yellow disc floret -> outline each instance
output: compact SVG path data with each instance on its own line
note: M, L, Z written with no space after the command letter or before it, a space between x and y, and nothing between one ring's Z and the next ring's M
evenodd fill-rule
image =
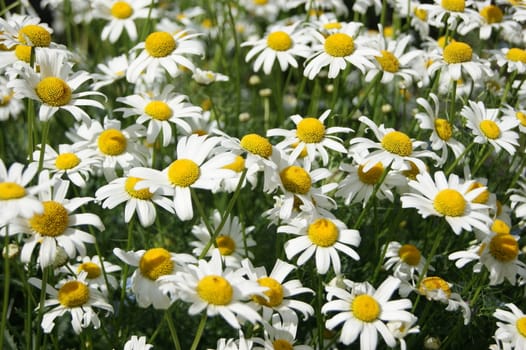
M495 219L491 226L491 231L492 231L498 234L510 234L510 228L504 221L499 219Z
M454 41L448 44L444 49L443 53L443 57L446 63L450 64L454 64L468 62L472 60L472 56L473 52L471 46L463 42Z
M362 182L369 185L373 185L377 184L383 174L384 168L381 162L378 162L366 172L363 171L364 165L360 165L358 168L357 173L360 180Z
M454 189L445 189L438 192L433 201L433 205L435 210L441 215L446 216L456 217L464 215L466 207L466 201L464 197L461 193Z
M308 226L307 232L308 236L312 243L318 246L322 247L326 247L333 246L337 241L339 237L339 230L337 226L330 220L325 218L320 218L315 221Z
M499 127L494 121L490 120L482 120L479 125L480 129L485 136L489 139L496 139L500 137L501 132Z
M187 187L192 185L199 179L200 175L200 169L198 165L193 161L189 159L178 159L169 166L167 175L169 180L173 185L183 187Z
M82 306L88 302L90 297L90 292L88 287L85 283L78 281L75 280L66 282L58 291L57 299L59 300L60 304L68 308L73 308Z
M497 260L503 263L506 263L515 260L518 255L519 251L518 243L513 235L509 234L496 234L491 240L489 244L489 251L492 256Z
M70 87L65 81L60 78L56 77L46 77L41 80L35 87L35 91L37 95L43 103L51 106L58 107L66 105L71 101L72 92Z
M176 41L170 33L166 32L156 32L149 34L145 41L145 48L149 55L156 58L166 57L174 51L176 47Z
M354 317L359 320L365 322L372 322L378 319L379 315L380 317L381 309L380 305L375 298L371 296L366 294L362 294L355 297L351 304L351 311Z
M242 148L252 153L260 156L264 158L269 158L272 154L272 146L268 139L257 134L247 134L240 140L240 144Z
M419 250L416 246L409 244L405 244L400 247L398 254L401 260L407 264L411 266L417 266L419 263L421 259L421 254Z
M15 56L21 61L23 61L27 63L30 63L31 51L31 46L19 44L20 45L16 45L15 50Z
M443 279L437 276L431 276L423 279L420 284L419 288L419 292L424 295L434 294L438 291L441 291L448 299L451 294L451 290L449 284Z
M395 154L402 156L410 156L412 153L412 142L408 135L402 132L398 131L391 131L384 136L381 141L382 147L389 152Z
M516 327L518 332L522 337L526 337L526 317L522 317L516 320Z
M171 118L173 114L173 112L169 105L165 102L156 100L148 103L144 108L144 112L153 119L163 121L167 120Z
M488 24L498 23L502 22L503 18L503 13L501 9L497 6L493 5L489 5L484 7L480 10L480 14Z
M174 263L171 256L170 252L163 248L153 248L146 251L142 256L139 262L139 269L142 275L149 279L153 281L157 280L160 276L167 275L173 272L174 267Z
M440 139L447 141L452 137L452 127L450 122L445 119L441 118L437 118L434 122L434 127L436 132Z
M77 270L78 273L83 272L83 271L87 273L87 278L89 279L93 279L97 278L101 275L102 271L100 266L93 262L88 261L81 264L79 266Z
M233 289L230 283L224 278L220 276L216 275L209 275L202 278L198 283L197 288L197 292L200 298L213 305L227 305L231 302L233 295Z
M293 43L291 37L286 32L280 31L276 31L271 33L270 33L267 38L267 46L272 49L276 51L286 51L290 49L292 47Z
M277 339L273 341L272 344L274 350L293 350L293 345L288 341L284 339Z
M127 139L125 135L119 130L115 129L109 129L104 131L99 135L97 143L99 149L103 154L111 156L116 156L121 154L125 152L127 148Z
M303 118L297 125L296 136L297 134L298 139L306 143L318 143L322 141L325 135L325 127L322 122L315 118L307 117L309 118Z
M479 195L472 200L473 203L484 204L489 200L490 192L489 192L486 187ZM479 188L485 187L486 186L479 182L475 182L469 187L468 192Z
M427 12L426 10L419 7L416 7L414 10L414 15L419 19L422 21L427 21Z
M42 214L36 214L31 218L29 220L29 225L34 231L43 236L54 237L62 235L67 228L69 223L69 216L65 207L61 204L55 201L44 201L42 204L44 209Z
M465 0L441 0L441 5L445 10L453 12L464 12L465 8Z
M135 189L136 183L144 179L129 176L126 180L125 183L125 190L131 197L143 200L147 200L151 199L153 195L149 190L148 188L145 188L138 190Z
M58 155L55 161L55 165L57 169L62 170L68 170L73 168L80 164L81 160L80 159L76 154L67 152L69 153L63 153Z
M236 156L233 162L224 166L223 165L223 169L227 169L232 170L239 173L240 172L242 172L245 168L245 162L244 158L238 155L239 156Z
M385 72L395 73L399 71L400 65L399 61L396 56L392 53L388 51L384 50L381 50L381 56L376 56L375 58L382 68L382 70L387 71Z
M0 200L7 200L18 199L24 197L26 194L25 188L16 183L12 182L0 182Z
M354 42L352 37L344 33L337 33L329 35L325 40L324 47L325 52L331 56L336 57L345 57L351 55L354 51Z
M517 62L526 63L526 50L525 50L518 48L510 48L506 54L506 58L510 61Z
M526 126L526 113L522 112L524 111L519 111L517 112L516 113L516 117L519 121L521 126Z
M282 304L284 294L283 293L283 287L278 281L273 278L269 277L263 277L258 279L258 285L269 288L264 293L268 298L268 302L264 297L256 295L253 298L253 300L262 305L270 307L274 307L278 306Z
M116 18L119 19L126 19L130 17L133 13L133 9L130 5L130 4L125 1L116 1L111 8L111 15Z
M235 241L229 236L225 235L219 235L216 239L217 248L219 249L221 255L225 256L229 256L230 255L235 251L236 247Z
M287 167L280 172L280 178L285 190L297 194L307 194L310 190L312 183L311 178L308 172L304 169L295 165Z
M46 29L41 26L37 25L26 25L19 30L18 34L18 38L21 43L29 45L36 47L48 47L51 42L51 35Z

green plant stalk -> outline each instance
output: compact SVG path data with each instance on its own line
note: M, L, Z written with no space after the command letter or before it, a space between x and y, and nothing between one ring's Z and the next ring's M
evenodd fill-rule
M150 28L151 20L152 19L151 16L152 12L155 2L155 0L151 0L151 2L149 6L147 17L143 27L142 27L140 36L139 37L139 42L144 41Z
M506 103L507 97L508 94L513 82L514 82L515 78L517 74L517 71L513 71L511 75L507 80L503 94L500 102L500 106L504 105Z
M121 291L119 303L119 311L120 313L118 319L118 325L122 324L123 314L122 310L124 309L124 301L126 293L126 285L129 268L128 264L124 264L121 275ZM127 242L126 251L130 251L133 246L133 229L135 220L133 216L128 225Z
M317 301L316 308L317 333L318 349L323 350L323 343L324 339L323 334L325 327L323 319L323 315L321 311L323 304L323 282L322 275L316 273L316 269L314 267L312 271L313 273L313 277L318 280L317 286L316 301Z
M42 129L41 142L38 167L38 172L42 171L43 166L45 151L45 150L47 143L48 133L49 135L50 121L46 121L42 123Z
M476 163L471 172L472 176L476 176L475 175L485 161L491 154L494 150L490 147L488 147L488 143L485 143L482 150L479 155L477 163Z
M382 30L385 29L386 20L387 8L387 2L386 0L382 0L382 7L380 17L380 21L382 28Z
M6 232L4 238L4 243L3 247L6 252L6 257L3 257L4 263L4 276L3 295L2 302L3 300L2 309L1 319L0 326L0 346L3 346L4 342L4 335L6 330L7 314L9 299L10 283L9 252L8 253L9 237L8 232ZM8 225L5 229L8 230Z
M446 168L445 175L448 176L454 169L460 160L475 146L475 143L473 142L471 143L470 143L460 155L454 159L453 163L448 167Z
M171 313L168 308L165 313L165 318L167 322L174 345L176 350L181 350L181 346L179 340L178 334L172 318Z
M453 79L452 84L451 90L450 92L451 94L449 110L449 123L454 124L456 117L456 99L457 81Z
M196 350L202 336L206 322L207 318L207 314L206 310L205 310L202 315L200 322L196 331L196 333L190 350Z
M367 85L366 89L356 105L351 111L349 114L350 118L351 117L360 109L363 104L367 99L373 87L374 87L378 84L381 79L383 75L383 71L379 71L375 76L371 82Z
M40 299L37 318L37 335L36 337L37 341L36 343L38 349L41 343L40 341L42 336L42 329L41 324L44 312L44 307L46 296L46 292L48 281L49 275L51 272L50 267L45 267L42 272L42 281L40 295Z
M353 228L355 229L359 229L367 213L372 205L376 199L376 194L378 191L384 180L391 168L390 164L389 166L385 168L378 182L375 186L372 193L367 202L365 206L361 212Z
M17 1L13 3L8 6L7 7L4 0L2 0L1 6L2 10L0 13L1 18L2 17L8 12L12 9L20 5L20 1Z

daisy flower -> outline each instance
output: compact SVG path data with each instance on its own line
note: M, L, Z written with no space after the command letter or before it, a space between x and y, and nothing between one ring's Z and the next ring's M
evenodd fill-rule
M327 110L317 118L311 117L303 117L297 114L290 117L296 126L296 130L276 129L271 129L267 131L267 137L280 136L285 138L275 146L279 149L285 149L292 146L294 149L290 155L289 162L293 163L300 155L305 148L307 154L306 159L311 164L317 156L321 156L323 165L326 166L329 161L329 156L327 149L346 154L347 150L343 145L343 141L333 134L340 133L350 133L352 129L345 127L331 127L327 128L324 124L330 114L331 110Z
M522 105L519 105L515 108L509 105L503 105L505 106L501 106L501 110L503 118L506 119L509 117L516 118L518 121L518 128L520 133L526 133L526 111Z
M29 264L34 249L39 245L38 261L42 269L52 265L57 254L58 246L62 247L70 258L74 258L78 254L84 256L86 252L85 242L92 244L96 241L94 236L76 227L76 226L91 225L101 231L105 230L103 223L97 215L90 213L73 213L82 206L92 201L92 197L78 197L68 200L66 196L69 186L69 181L58 180L53 186L38 194L43 207L43 212L35 214L27 219L20 218L13 220L13 224L9 226L9 231L13 233L23 233L31 235L25 241L21 254L21 261Z
M80 334L82 330L92 324L95 330L100 327L100 320L94 308L104 310L108 313L113 313L113 308L107 301L104 295L94 287L87 284L85 280L86 274L82 273L76 278L61 281L57 286L58 290L49 285L46 285L46 292L52 297L45 301L44 305L39 305L38 308L53 306L54 307L43 314L41 326L45 333L51 333L55 325L55 319L62 316L68 312L71 316L71 324L73 329L76 334ZM42 281L35 278L30 278L29 282L37 288L42 288Z
M31 46L39 48L42 47L51 47L55 46L52 42L52 36L53 31L47 23L43 23L38 16L13 14L7 20L3 18L0 19L0 27L2 32L0 35L0 40L5 47L10 48L18 44Z
M448 0L444 1L440 0L434 0L434 4L422 4L421 8L427 12L428 16L428 22L435 27L442 28L445 24L449 30L455 30L460 22L467 23L474 22L481 23L481 17L478 12L470 8L473 2L470 0Z
M131 176L117 178L113 180L108 184L101 187L96 191L95 196L98 203L99 201L104 209L112 209L126 201L124 213L124 222L129 223L133 217L134 213L136 213L140 223L144 227L150 226L155 222L156 216L156 209L155 204L172 214L175 212L172 201L166 198L162 195L162 191L159 190L152 193L146 188L139 190L135 189L136 185L142 179Z
M269 21L274 21L277 17L282 7L283 7L279 0L267 0L263 1L245 0L241 0L239 5L241 6L251 15L264 18Z
M119 55L121 56L113 57L108 59L103 63L98 63L96 68L100 73L93 73L92 76L94 81L91 86L93 90L98 90L105 86L112 84L116 81L121 79L125 77L127 68L129 64L127 55Z
M351 147L349 151L350 153L367 154L362 161L367 162L362 171L367 172L375 166L379 162L385 167L391 166L395 170L408 170L407 161L411 161L422 171L426 171L426 164L419 158L432 158L436 160L438 157L432 152L424 149L427 145L425 142L413 140L406 134L392 128L387 128L382 124L378 126L368 118L363 116L358 119L372 130L378 141L378 143L366 137L356 137L350 140ZM366 153L371 149L375 150L371 153ZM420 148L424 150L417 150Z
M138 190L148 188L152 193L160 189L167 195L173 195L173 202L176 214L183 221L193 219L193 210L191 194L191 188L197 188L211 190L217 190L220 179L234 175L232 170L222 168L233 161L234 155L230 153L221 153L207 159L222 138L216 137L199 136L195 135L180 138L177 145L177 158L167 167L161 171L149 168L133 168L130 172L130 176L145 179L136 186Z
M187 270L172 276L164 277L161 281L162 286L170 293L171 291L177 293L181 300L191 304L188 309L189 315L197 315L205 310L208 317L219 315L232 327L236 329L241 329L240 319L247 320L253 324L261 320L261 316L244 302L255 295L265 298L263 293L268 287L262 287L256 282L243 278L244 269L240 269L222 268L220 251L215 251L209 261L199 260L198 265L188 264Z
M221 213L215 209L212 214L210 222L212 230L215 235L215 245L207 251L206 256L211 256L215 250L219 250L221 256L226 267L240 267L241 261L244 257L254 258L253 252L249 250L253 248L256 244L250 233L256 228L253 226L246 227L240 222L238 217L229 215L225 220L219 231L217 231L222 221ZM194 247L192 253L196 256L200 256L206 246L210 243L211 233L203 222L201 224L192 226L192 232L199 241L190 242L190 246Z
M515 72L521 74L526 72L526 50L516 47L504 47L499 50L494 52L496 62L499 67L506 67L507 72L510 73Z
M502 9L497 5L493 4L489 0L477 1L474 3L478 9L481 20L480 22L473 21L460 23L458 27L458 34L465 35L474 28L479 28L479 39L486 40L490 38L492 33L496 32L505 37L516 35L520 35L521 29L520 24L513 20L511 16L505 15Z
M208 70L203 70L199 68L196 67L192 75L192 79L199 84L205 85L209 85L215 82L224 82L229 81L229 77L223 74L215 72Z
M123 117L138 116L136 123L141 124L148 123L146 134L148 143L154 143L160 133L162 132L163 147L168 146L172 141L172 124L178 126L188 133L191 133L191 127L183 118L200 118L202 111L200 107L194 106L188 102L188 97L174 92L175 87L172 85L166 85L159 95L151 96L144 94L139 94L123 97L118 97L116 100L131 107L116 108L115 112L124 112Z
M257 267L256 269L248 259L243 259L242 265L248 278L257 282L260 286L269 288L264 293L265 297L255 296L253 299L258 309L262 307L262 312L263 320L269 321L276 310L283 320L292 320L297 323L297 312L303 313L303 321L314 314L314 309L308 304L302 301L293 299L295 295L303 293L315 293L310 289L302 286L301 281L297 279L285 281L287 277L296 267L277 258L270 274L267 274L265 267Z
M475 228L485 232L489 232L489 226L492 221L488 214L488 206L472 201L485 190L485 187L480 187L476 189L471 189L474 180L462 182L457 175L451 174L448 179L442 171L437 171L434 174L434 180L429 173L421 173L416 176L416 181L411 180L408 185L415 191L412 193L407 193L401 196L402 208L416 208L422 217L435 216L444 217L455 233L459 235L463 229L469 231Z
M193 72L194 64L185 56L190 55L204 55L204 49L202 43L195 39L201 34L195 33L189 33L185 30L173 34L166 32L160 31L149 34L144 42L138 44L132 50L142 50L139 55L132 60L126 72L126 77L128 81L132 83L136 82L143 71L146 70L146 77L148 81L154 81L156 72L161 66L172 77L178 76L183 66Z
M237 339L228 339L222 338L217 341L217 345L216 350L251 350L253 345L253 341L245 339L243 332L240 329L239 334L239 338Z
M496 324L498 328L495 332L495 338L498 340L510 345L517 350L526 348L526 316L514 303L508 303L504 305L506 309L502 308L497 308L493 315L498 320Z
M430 137L431 147L434 151L442 150L439 165L443 165L447 160L449 155L448 148L451 148L455 157L458 158L465 151L465 146L453 137L454 127L447 119L441 118L440 109L440 104L438 98L435 94L431 93L429 95L430 101L432 101L433 107L431 105L429 101L423 98L417 98L417 104L423 108L424 112L418 112L414 117L419 121L421 129L432 130Z
M241 44L241 46L252 46L245 58L246 63L250 61L256 56L253 66L253 71L258 72L263 66L263 71L266 75L270 74L277 59L281 71L286 71L289 65L298 69L298 63L295 56L305 58L309 56L311 52L310 47L306 45L307 38L303 30L299 29L299 21L293 24L286 26L276 26L262 39L248 41Z
M499 117L500 109L486 108L482 101L475 102L473 101L468 101L468 105L463 107L460 114L465 118L467 127L471 129L475 137L473 141L480 144L488 143L494 147L497 154L502 148L512 156L515 152L517 147L519 146L518 141L519 136L517 132L512 131L519 123L518 119L509 116Z
M101 37L102 40L109 40L110 43L115 43L119 38L125 29L132 43L137 40L137 29L134 21L138 19L156 18L157 14L156 8L150 10L151 0L135 0L131 1L113 0L110 2L100 0L96 0L93 5L94 8L93 13L94 18L101 18L109 22L102 28Z
M360 244L361 240L359 232L353 229L348 229L344 223L336 219L320 217L314 217L309 219L301 218L297 218L292 220L287 224L278 227L277 232L282 233L291 234L297 237L291 239L286 242L284 246L285 252L289 260L300 253L297 262L298 265L304 265L315 254L315 265L319 274L326 274L331 266L336 274L339 274L341 270L341 263L338 251L339 251L357 261L360 259L358 254L351 246L356 247Z
M135 335L133 335L124 345L124 350L150 350L154 346L146 343L147 339L146 340L146 336L141 336L139 337Z
M333 12L338 15L347 15L349 11L347 6L343 0L292 0L286 2L285 7L288 9L292 9L297 7L300 5L304 5L305 11L312 11L326 13Z
M295 345L298 325L297 320L291 320L286 318L282 318L278 315L274 315L272 318L272 323L265 322L263 323L265 330L264 335L264 339L257 337L253 339L254 343L260 345L253 348L255 350L273 350L277 349L298 350L313 350L312 346L304 345Z
M92 257L87 256L77 257L77 263L74 264L62 269L64 272L69 271L74 271L78 277L81 273L86 273L85 282L89 285L94 287L101 291L104 295L108 296L108 287L115 289L118 287L118 282L115 276L110 274L121 271L121 267L105 260L101 260L99 256L96 255ZM105 284L107 279L109 285ZM104 273L107 275L105 279Z
M409 334L415 334L420 332L419 325L413 326L418 321L417 317L413 316L411 321L407 322L403 321L389 321L386 325L389 330L393 335L400 343L400 350L407 350L407 345L405 341L405 337Z
M518 183L520 188L509 189L507 193L511 193L510 197L511 207L515 216L520 219L526 219L526 183L521 179Z
M388 277L376 290L368 282L360 283L354 283L348 280L344 281L347 288L327 286L326 291L334 298L323 305L321 313L338 312L325 322L326 327L331 330L343 322L339 341L346 345L352 344L360 335L360 346L362 350L376 350L379 332L388 346L393 347L397 344L393 333L386 327L386 322L400 321L405 322L411 322L415 316L404 310L411 308L412 302L408 299L389 300L400 284L399 280L393 277ZM347 290L350 286L351 290Z
M350 22L348 23L343 23L341 29L337 32L325 37L320 32L312 30L311 34L315 42L312 48L313 53L307 60L304 75L310 80L314 79L324 67L329 66L328 78L335 78L340 72L346 68L349 63L356 67L364 74L366 69L371 69L375 67L371 59L375 56L380 56L379 51L365 47L365 39L358 36L362 24L357 22Z
M18 78L10 81L7 86L13 89L14 96L18 98L29 98L37 101L41 103L38 114L41 121L47 121L60 110L64 110L68 112L78 121L82 121L88 124L91 122L91 118L81 107L93 107L101 109L106 108L97 100L85 98L92 95L105 96L95 91L76 91L82 85L91 78L90 74L84 71L79 71L73 74L71 65L66 60L66 56L57 52L44 50L45 51L37 51L35 60L40 68L38 73L28 65L23 65L17 70L18 74Z
M138 306L142 308L147 308L151 305L156 309L167 310L171 304L172 300L165 292L161 290L159 282L161 277L172 275L183 270L187 264L194 263L196 258L188 254L178 254L172 253L161 247L155 247L147 250L129 251L125 251L119 248L114 248L113 253L122 261L131 266L138 267L131 276L131 290L134 294L136 298Z
M383 267L387 270L393 270L393 276L404 281L411 281L415 282L416 278L422 274L426 261L417 247L411 244L402 244L396 241L390 241L387 246L382 248L386 252L384 257L385 261ZM432 271L434 267L428 266L428 270Z
M0 121L6 121L10 118L17 119L24 109L24 106L21 99L15 98L12 89L7 87L8 81L5 77L0 77Z

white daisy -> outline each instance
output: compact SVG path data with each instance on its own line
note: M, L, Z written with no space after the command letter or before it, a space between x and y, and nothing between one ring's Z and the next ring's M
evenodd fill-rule
M493 315L493 316L499 320L496 324L498 328L495 332L495 337L496 339L508 344L514 349L521 350L526 348L526 316L514 303L508 303L504 305L507 309L497 308Z
M119 55L121 56L113 57L108 59L103 63L98 63L96 69L102 73L97 72L92 74L93 79L94 81L91 86L93 90L98 90L105 86L112 84L117 81L125 77L127 68L129 64L127 55Z
M43 23L39 17L29 15L11 14L7 20L1 17L0 22L1 33L0 36L0 40L5 47L10 48L18 44L27 45L35 47L50 47L54 46L51 37L53 30L47 23Z
M192 79L199 84L205 85L209 85L215 82L225 82L229 81L229 77L223 74L216 72L208 70L203 70L199 68L196 67L192 75Z
M488 0L476 1L475 4L478 9L481 20L480 22L474 21L460 23L458 27L458 33L464 36L474 28L479 28L479 38L483 40L490 39L492 33L499 33L499 36L508 37L515 35L520 35L521 27L519 23L512 19L511 15L505 15L503 9L496 4L493 4Z
M133 335L124 345L124 350L150 350L154 346L146 343L147 339L146 340L146 336L141 336L139 337L135 335Z
M441 28L446 25L449 30L455 30L459 24L463 22L466 23L475 22L480 23L482 19L478 12L470 8L473 1L469 0L451 0L447 1L435 0L433 4L426 3L421 5L421 8L427 12L428 16L428 22L435 27Z
M118 286L117 278L110 273L121 271L121 267L106 260L101 260L99 256L96 255L92 257L86 256L80 257L82 256L77 257L77 263L62 268L63 272L72 271L78 276L83 273L86 273L85 280L87 284L96 288L101 291L104 295L108 296L108 290L110 287L115 290Z
M511 207L516 217L522 220L526 219L526 182L521 179L518 183L520 188L509 189L507 193L511 193L510 197Z
M24 109L24 106L21 99L15 97L12 89L7 87L8 81L5 77L0 77L0 121L6 121L10 118L17 119Z
M384 258L385 260L383 267L387 270L393 270L393 276L404 281L411 281L415 282L416 280L422 273L426 264L426 259L422 255L419 249L415 245L409 244L402 244L396 241L390 241L387 246L382 248L386 251ZM434 270L433 266L428 266L428 270L430 271Z
M296 345L296 340L298 324L297 320L291 320L286 318L282 318L278 315L273 315L271 323L265 322L263 323L265 330L264 335L264 339L257 337L253 339L254 343L260 345L253 348L255 350L273 350L277 349L298 350L314 350L310 345Z
M526 50L516 47L505 47L493 53L495 57L496 62L499 67L506 67L507 72L510 73L515 72L521 74L526 72Z

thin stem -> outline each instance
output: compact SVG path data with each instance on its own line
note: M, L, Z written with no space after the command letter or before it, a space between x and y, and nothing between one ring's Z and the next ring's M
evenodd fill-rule
M517 71L513 71L511 75L507 80L505 87L500 103L501 106L505 104L506 102L507 96L511 86L514 81L517 74Z
M376 194L378 191L384 180L391 168L391 164L386 168L385 168L383 172L381 177L378 182L375 186L372 193L367 202L356 222L354 226L354 229L359 229L369 210L376 198Z
M200 322L196 331L195 337L190 350L196 350L202 336L206 322L207 318L207 313L205 312L207 311L203 312Z
M175 348L177 350L181 350L181 346L180 344L178 335L172 318L171 313L168 308L165 313L165 318L167 322Z
M449 175L454 169L458 163L475 145L475 143L473 142L471 143L470 143L460 155L454 159L453 163L446 169L445 174L445 175Z
M51 271L51 267L44 267L42 274L42 281L40 295L40 300L37 319L37 347L39 347L41 343L40 343L42 328L41 324L42 322L44 311L44 307L46 296L46 291L48 282L48 278Z
M449 113L449 121L452 125L453 124L455 120L456 110L456 99L457 81L453 79L452 84L451 91L451 95Z
M488 144L486 143L483 148L482 155L478 160L474 167L473 168L471 174L474 176L479 169L485 161L491 154L493 151L491 147L488 148Z
M140 34L139 41L144 41L146 38L146 34L148 33L150 26L151 20L151 16L152 12L155 2L155 0L152 0L149 6L146 22L143 27Z
M40 150L38 168L38 172L42 171L43 165L44 157L49 131L50 125L49 127L50 122L49 121L45 121L42 125L42 132Z
M12 9L20 5L20 1L17 1L7 6L6 7L4 3L2 6L2 11L0 13L0 17L2 17L8 12Z
M360 109L363 104L367 99L369 96L370 91L371 92L372 88L376 86L381 79L383 75L383 71L379 71L373 79L366 88L366 89L363 94L360 98L358 102L349 115L350 116L352 117L356 112L356 111Z
M324 326L323 315L321 311L323 304L323 282L322 275L316 274L314 269L313 271L315 275L317 275L318 284L317 287L317 307L316 311L317 327L318 349L323 349L323 345L324 339L323 332L325 328Z
M5 232L4 243L4 248L6 252L4 259L4 274L3 297L2 312L1 316L0 329L0 346L4 344L4 336L6 327L7 317L7 313L9 301L10 281L10 276L9 261L10 263L8 247L9 243L9 239L8 232ZM6 226L6 231L8 228Z

